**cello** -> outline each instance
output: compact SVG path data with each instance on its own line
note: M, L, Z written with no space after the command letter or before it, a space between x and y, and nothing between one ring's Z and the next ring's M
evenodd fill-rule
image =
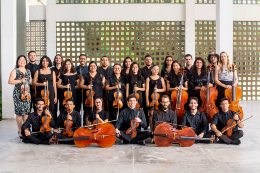
M179 88L179 90L174 90L171 94L172 103L172 107L171 109L176 112L177 117L177 121L179 125L180 124L182 119L183 115L186 111L184 108L184 106L188 99L188 93L184 90L182 90L181 86L183 86L183 78L185 71L183 66L180 70L181 78Z
M41 95L45 102L45 107L48 107L50 104L49 94L48 85L48 81L45 77L44 82L47 82L47 86L44 86L44 88L41 92Z
M86 98L85 103L85 105L89 107L92 107L92 111L93 111L94 101L93 97L95 93L92 88L92 79L91 77L89 84L90 82L91 88L90 89L86 91L87 100Z
M228 99L229 103L229 110L236 112L237 112L240 118L240 120L242 120L244 115L242 108L239 104L239 99L241 99L242 93L242 89L237 86L232 86L232 89L225 89L225 97ZM235 71L236 69L234 64L232 64L232 66L230 70L232 71L233 75L233 82L232 82L234 85L235 81Z
M62 104L63 106L66 105L66 100L73 98L72 97L71 87L66 89L68 90L64 92L64 99ZM70 81L68 78L68 83L70 86Z
M137 99L136 107L139 108L140 108L140 103L139 105L138 101L140 97L140 96L137 92L135 89L133 95L135 95ZM137 83L136 81L134 87L137 87Z
M67 116L67 120L64 121L64 125L65 129L63 131L62 135L69 137L72 137L73 136L73 132L71 128L73 124L73 122L69 119L68 118L69 112L70 114L70 110L69 108Z
M21 100L24 102L29 102L27 101L31 100L31 96L29 92L28 93L29 87L26 83L25 81L21 86L22 93L21 96ZM21 77L22 76L23 79L25 75L22 73Z
M139 111L138 109L137 114L135 118L131 120L131 127L128 128L126 132L126 134L131 134L131 138L135 138L137 136L137 132L136 129L139 125L139 122L136 122L136 119L134 119L138 117L140 112L141 112L141 110L139 107Z
M113 102L113 106L114 108L118 108L118 117L119 115L119 108L122 108L123 107L123 103L121 99L122 95L123 94L119 91L119 87L117 87L117 91L114 92L114 96L115 100ZM119 85L119 81L117 79L117 84L115 85Z
M214 87L209 87L210 79L210 75L213 70L212 66L210 63L207 69L207 90L202 91L201 89L200 94L200 96L202 100L202 105L199 109L199 111L204 112L206 116L209 123L211 123L212 120L214 115L219 112L218 109L215 104L215 100L217 99L218 93L217 89Z
M152 100L151 104L150 102L150 107L153 107L153 110L158 110L159 102L160 101L158 101L160 97L159 93L155 92L153 92L151 96ZM154 89L157 89L157 82L156 80Z

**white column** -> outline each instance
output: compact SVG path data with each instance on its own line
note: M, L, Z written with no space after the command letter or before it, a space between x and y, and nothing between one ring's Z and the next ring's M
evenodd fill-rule
M195 1L193 0L186 0L185 3L185 54L190 54L194 57L192 58L195 59Z
M46 18L47 36L47 54L53 61L55 54L56 56L56 26L55 9L56 1L54 0L47 0L46 5Z
M217 0L216 3L216 52L219 53L223 51L227 52L229 55L229 59L232 64L233 62L233 0Z
M13 97L12 99L14 85L10 85L8 84L9 76L10 72L14 69L16 62L16 40L17 42L16 35L17 35L16 30L16 0L1 0L1 63L2 92L2 115L3 119L14 119L15 115L14 114L14 108Z

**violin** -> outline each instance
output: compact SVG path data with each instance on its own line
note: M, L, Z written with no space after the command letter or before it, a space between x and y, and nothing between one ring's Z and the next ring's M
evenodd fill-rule
M136 96L137 100L136 107L139 108L140 108L140 105L138 101L140 97L140 95L138 94L136 90L135 90L133 94ZM137 83L136 81L134 87L137 87Z
M95 93L92 88L92 87L90 88L92 89L87 90L86 93L87 99L85 101L85 105L89 107L92 107L92 111L93 111L94 101L93 97ZM90 83L91 87L92 86L92 79L91 77L89 84Z
M155 92L153 92L151 96L152 100L151 104L150 102L150 107L153 107L153 110L158 110L159 102L160 101L158 101L160 97L159 93ZM154 89L157 89L157 82L156 80Z
M184 90L181 89L181 86L183 86L183 77L185 72L185 68L183 67L182 67L179 72L181 75L180 85L179 86L179 90L175 90L171 93L172 107L171 109L175 112L177 116L177 120L178 124L180 124L182 119L183 115L186 111L184 108L184 106L188 99L188 93Z
M214 115L219 112L218 109L215 104L215 100L217 99L218 93L217 89L214 87L209 87L208 85L210 82L210 75L213 70L212 66L210 63L207 69L207 90L202 91L201 89L200 94L200 96L202 100L202 105L199 109L200 111L205 113L206 116L209 123L211 123Z
M177 143L181 146L188 147L192 146L195 142L195 140L208 140L212 141L213 139L213 135L212 138L200 138L196 137L196 135L193 129L189 127L182 127L182 129L177 129L173 128L173 125L169 123L165 123L159 122L156 126L154 132L154 141L156 145L160 147L164 147L171 146L172 143Z
M117 87L117 91L114 92L114 96L115 100L113 102L113 106L114 108L118 108L118 112L119 112L119 108L122 108L123 107L123 103L121 99L122 95L123 94L119 91L119 87ZM115 85L119 85L119 81L117 79L117 84Z
M70 110L69 108L67 116L67 120L64 121L64 125L65 129L63 131L62 135L69 137L72 137L73 136L73 132L71 128L73 124L73 122L69 119L68 118L69 112L70 114Z
M26 83L25 81L21 86L22 93L21 96L21 100L24 102L29 102L27 101L31 100L31 96L29 92L28 93L29 87ZM21 77L22 76L23 79L25 75L22 73Z
M58 70L56 73L55 71L56 78L56 82L58 82L59 78L58 76L60 76L60 72Z
M66 105L66 100L73 98L72 97L72 95L71 88L67 88L67 91L64 92L64 99L62 105ZM68 83L70 86L70 81L68 78Z
M49 93L48 86L48 82L46 78L45 77L44 82L47 82L47 86L44 86L44 88L41 92L41 95L45 102L45 107L48 107L50 104Z
M242 108L239 104L239 99L241 99L242 93L242 89L237 86L232 86L232 89L225 89L225 97L228 98L229 104L229 110L236 112L237 112L240 118L240 120L242 120L244 115ZM235 71L236 69L234 64L233 63L231 69L233 73L233 82L232 82L234 85L235 81Z
M139 125L139 122L136 122L136 119L134 119L138 117L140 112L141 112L141 110L140 108L137 112L137 116L133 119L131 121L131 127L128 128L126 132L126 134L131 134L131 138L135 138L137 136L137 132L136 129Z
M44 115L41 119L42 125L40 128L40 131L45 131L43 132L50 131L51 131L51 128L49 124L50 122L50 118L45 112L45 117Z

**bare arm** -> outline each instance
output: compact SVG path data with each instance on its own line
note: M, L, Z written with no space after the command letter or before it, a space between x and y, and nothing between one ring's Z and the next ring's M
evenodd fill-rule
M22 79L20 80L15 80L16 76L16 71L17 70L13 69L10 74L10 75L9 79L8 84L15 84L22 83Z
M147 77L146 82L145 86L146 84L145 89L146 87L145 92L146 102L146 106L149 107L147 105L149 105L149 85L150 79L148 78Z
M126 86L126 98L128 98L129 94L129 83L127 83Z
M165 82L163 78L161 78L162 88L163 89L158 89L158 92L162 92L162 93L166 91L166 87Z

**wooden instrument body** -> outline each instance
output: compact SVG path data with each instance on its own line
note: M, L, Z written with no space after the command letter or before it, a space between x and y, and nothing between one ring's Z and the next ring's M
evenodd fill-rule
M66 105L66 100L68 99L72 99L72 93L69 87L68 89L67 87L67 91L64 92L64 99L62 105ZM70 84L70 80L68 78L68 84Z
M188 127L183 127L181 130L173 128L173 126L168 123L160 123L156 125L154 132L154 134L163 135L167 135L167 137L159 136L154 135L154 141L157 146L162 147L167 147L174 143L179 143L180 146L188 147L192 146L195 142L195 140L184 140L180 139L180 136L192 137L196 137L194 130Z
M25 102L29 101L30 99L31 101L31 96L29 92L28 93L29 89L29 86L25 83L24 82L21 86L22 93L21 96L21 100Z
M115 131L115 130L114 126L110 123L102 123L104 124L99 124L99 125L92 129L89 129L84 127L77 129L74 133L73 138L89 136L89 139L87 140L74 140L75 145L79 147L84 147L88 146L92 143L97 143L98 145L98 146L106 148L113 146L116 140Z
M134 93L133 93L136 97L137 99L136 108L140 108L140 105L138 101L140 97L140 95L136 92L138 91L134 91ZM137 87L137 82L135 82L135 87Z
M70 120L68 119L64 121L64 127L65 127L62 134L63 135L70 137L74 136L73 135L73 132L71 128L73 124L74 123Z
M41 91L41 95L45 102L45 107L48 107L50 104L49 94L49 90L46 88L48 87L48 81L46 79L46 77L44 81L47 82L47 85L47 86L44 86L44 89Z
M89 107L93 107L94 105L94 99L93 99L95 92L93 90L90 90L86 91L87 100L86 98L85 102L85 105Z
M150 102L150 107L154 107L155 110L158 110L159 102L160 101L158 101L160 97L159 93L152 93L151 98L153 98L152 102Z
M177 116L177 120L178 124L180 124L182 119L183 115L186 111L184 108L184 106L188 99L188 93L184 90L181 91L181 95L179 95L179 91L175 90L171 93L172 106L171 110L175 111L175 112ZM180 99L179 104L178 101L178 96Z
M51 131L51 127L49 125L50 121L50 117L46 115L41 118L42 126L40 127L40 131Z
M122 108L123 107L123 103L121 99L122 98L122 94L119 90L119 88L116 89L118 90L114 92L114 96L115 100L113 102L113 107L115 108L119 108L117 107ZM117 82L118 84L118 81Z
M139 122L135 122L137 121L134 119L132 120L131 121L131 127L127 129L126 134L131 134L131 138L135 138L137 136L137 132L136 129L139 125Z
M229 119L227 123L227 126L222 129L222 131L226 131L225 134L228 138L229 137L233 134L232 133L234 126L235 128L236 122L232 120L234 119Z

